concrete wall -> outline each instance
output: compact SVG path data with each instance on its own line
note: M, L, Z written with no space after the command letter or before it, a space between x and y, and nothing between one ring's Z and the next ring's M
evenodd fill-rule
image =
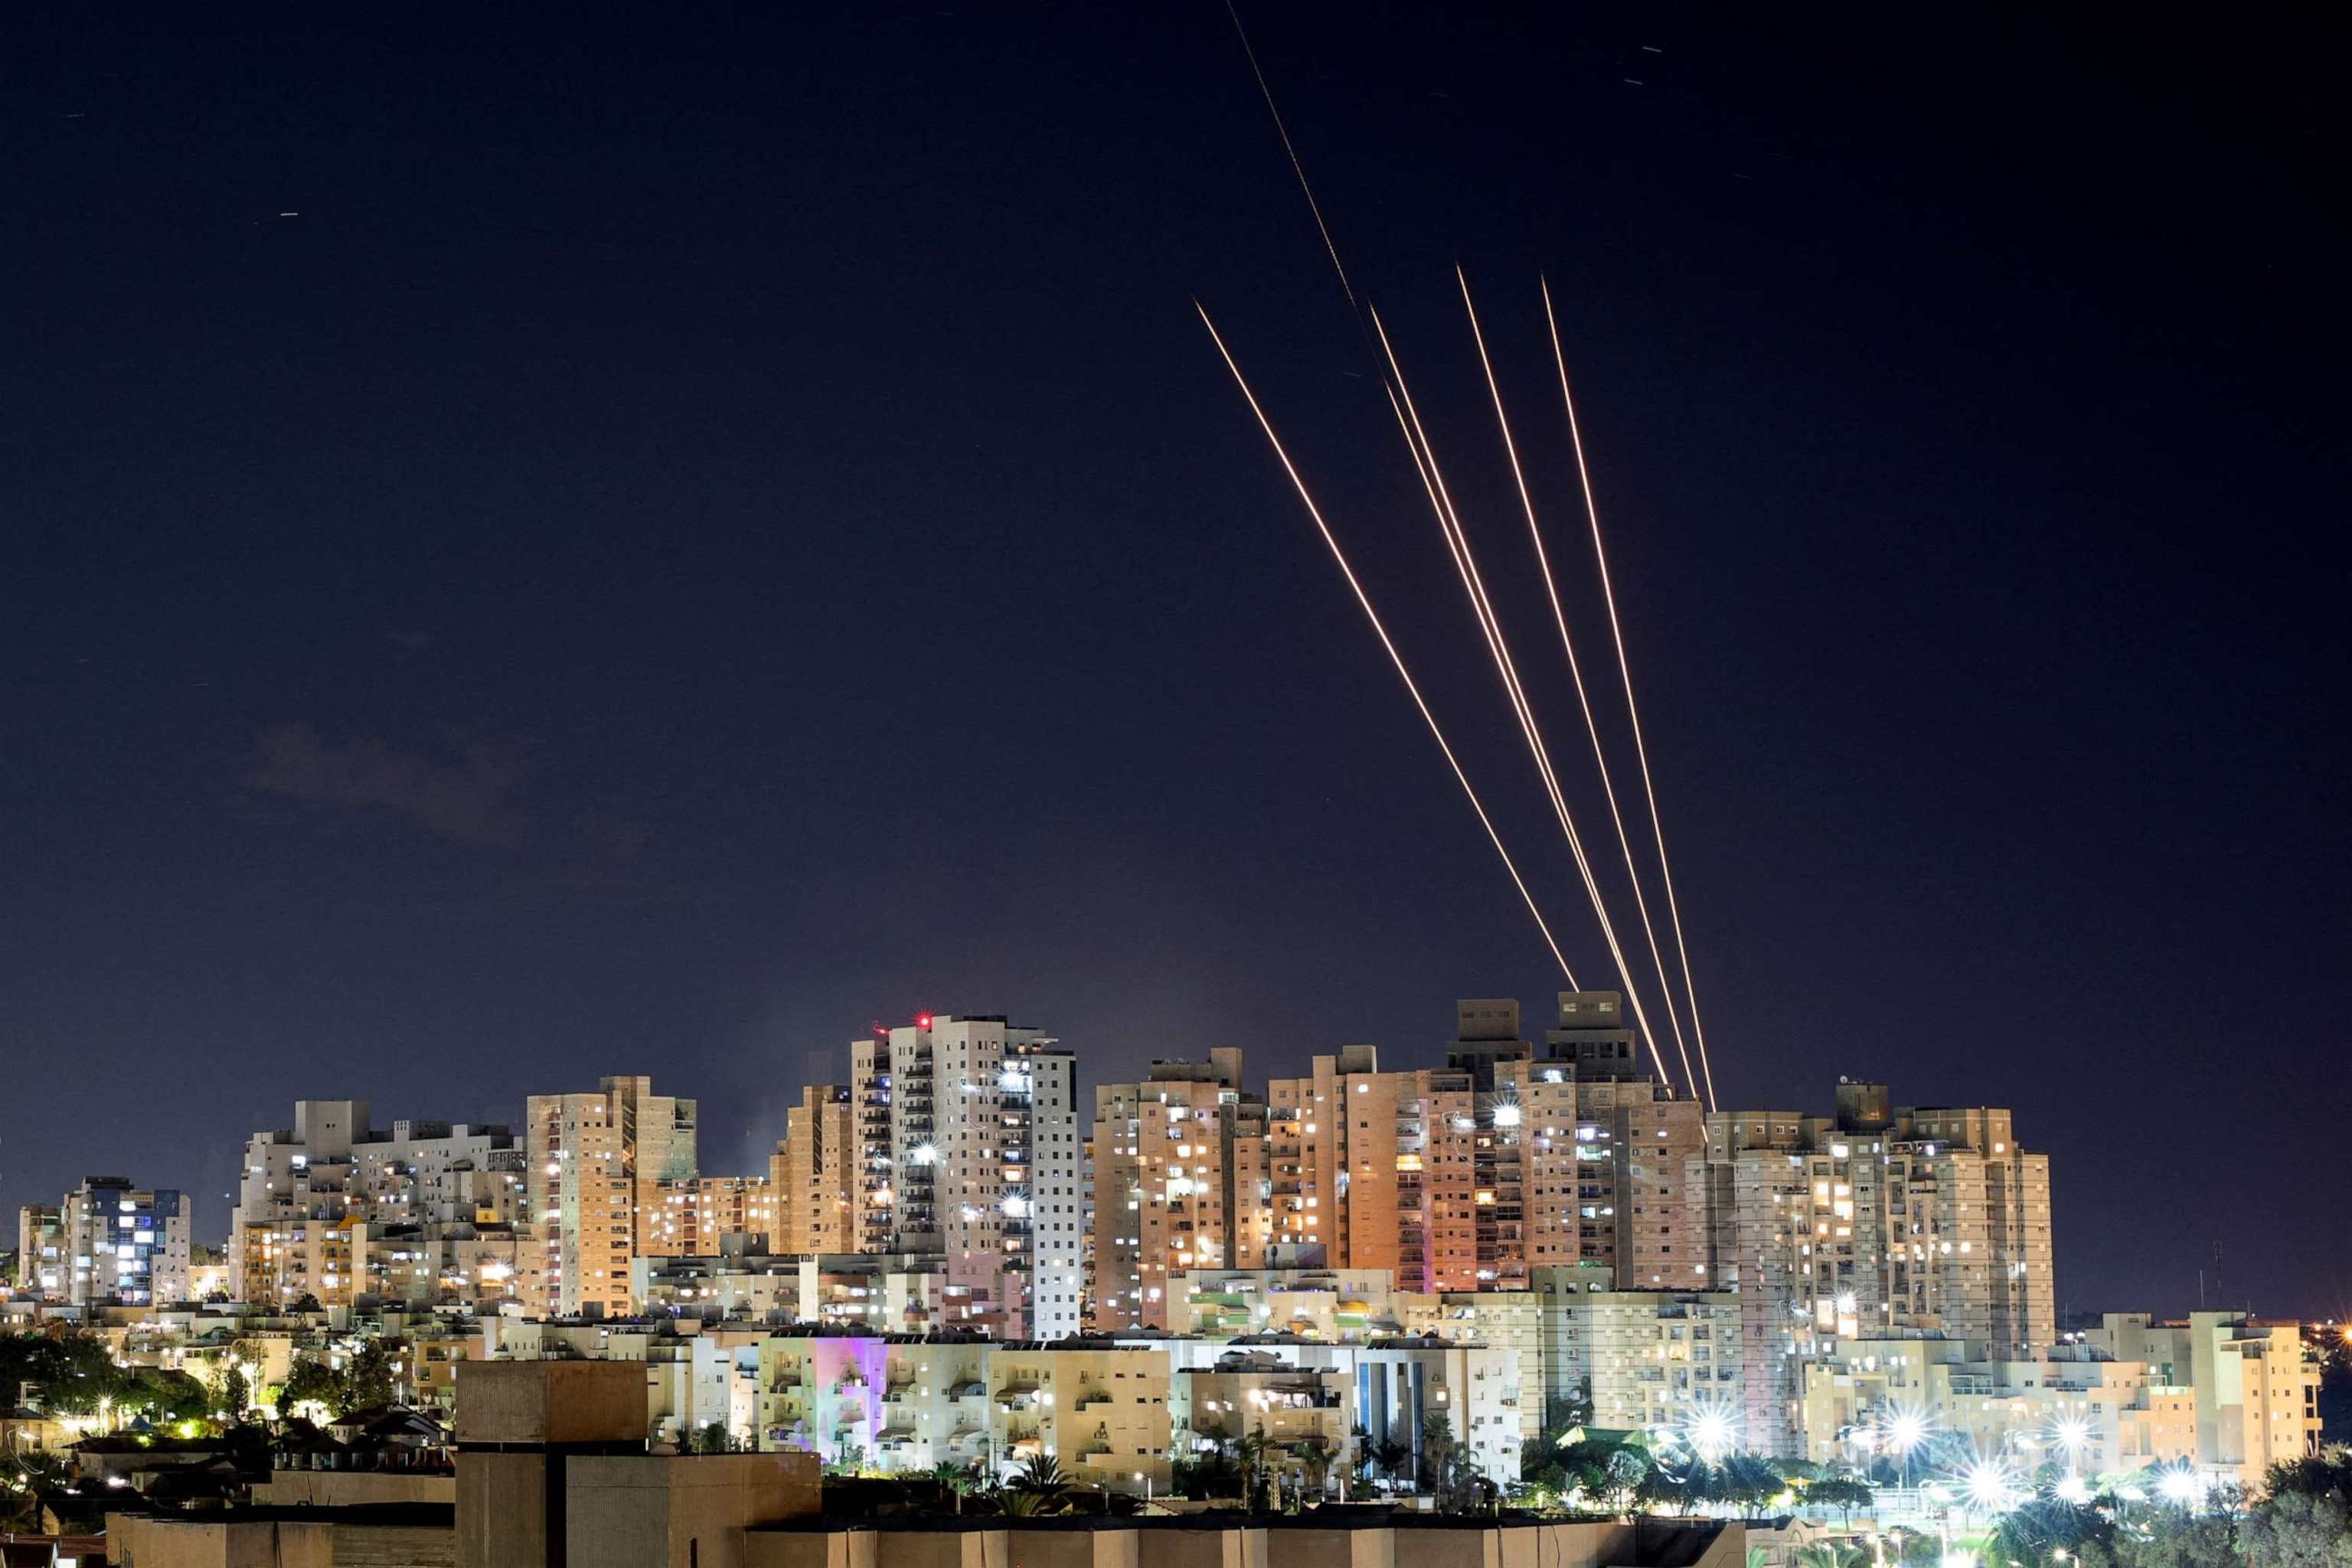
M645 1367L638 1363L598 1361L468 1362L457 1367L457 1439L461 1444L559 1444L643 1441L646 1433L647 1395Z
M469 1452L458 1456L456 1521L457 1561L460 1568L528 1568L549 1561L547 1534L549 1457L540 1454Z
M567 1563L573 1568L740 1568L746 1527L816 1514L821 1496L820 1465L813 1455L741 1454L722 1456L578 1456L567 1460Z
M456 1557L455 1531L446 1529L385 1526L359 1526L335 1525L332 1546L334 1568L454 1568Z
M265 1506L325 1506L416 1502L452 1504L457 1500L455 1476L427 1472L284 1470L273 1472L270 1481L254 1488L253 1502Z
M206 1521L110 1514L107 1522L109 1561L119 1568L334 1568L332 1524L282 1521Z
M1633 1526L1611 1522L1444 1527L1370 1525L1345 1527L1151 1524L1127 1528L1014 1527L992 1523L967 1528L751 1531L746 1537L741 1568L1627 1568L1641 1562ZM1744 1557L1743 1533L1737 1525L1727 1528L1702 1561L1711 1568L1738 1568Z

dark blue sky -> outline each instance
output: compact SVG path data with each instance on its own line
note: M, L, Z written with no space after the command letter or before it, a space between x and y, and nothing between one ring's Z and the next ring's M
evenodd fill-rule
M239 1140L304 1094L373 1096L380 1117L515 1117L524 1095L635 1070L703 1101L706 1167L756 1170L800 1082L842 1072L850 1033L926 1008L1005 1012L1063 1033L1093 1080L1230 1043L1262 1074L1353 1038L1432 1060L1457 994L1549 993L1550 963L1192 315L1205 300L1289 436L1592 981L1606 965L1223 8L964 5L625 24L313 9L263 21L80 11L0 47L0 1203L49 1197L89 1170L193 1187L215 1234ZM2221 1237L2226 1293L2266 1310L2344 1311L2352 1293L2342 1226L2313 1225L2347 1129L2346 395L2344 141L2316 13L2074 23L1819 11L1782 26L1692 5L1244 11L1355 280L1393 323L1565 757L1582 749L1452 287L1456 260L1477 283L1580 626L1594 626L1534 284L1559 294L1724 1098L1822 1109L1838 1073L1886 1078L1902 1101L2005 1103L2053 1161L2064 1303L2183 1310Z

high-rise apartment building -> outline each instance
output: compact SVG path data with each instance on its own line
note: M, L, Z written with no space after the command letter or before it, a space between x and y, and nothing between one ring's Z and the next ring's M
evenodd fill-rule
M173 1189L138 1189L121 1176L91 1176L54 1207L37 1205L19 1211L19 1285L46 1299L82 1306L108 1303L145 1306L180 1302L189 1296L193 1204L188 1195Z
M1687 1156L1704 1147L1702 1110L1643 1071L1616 993L1566 993L1541 1045L1521 1038L1519 1005L1506 998L1460 1001L1444 1067L1382 1071L1375 1047L1357 1044L1312 1059L1307 1076L1271 1080L1262 1099L1242 1086L1238 1052L1213 1052L1210 1064L1156 1063L1147 1082L1098 1088L1095 1132L1097 1327L1169 1327L1168 1275L1189 1268L1331 1268L1387 1270L1405 1293L1518 1289L1536 1268L1601 1267L1623 1289L1696 1289L1706 1283L1704 1242L1691 1232L1684 1185Z
M858 1121L858 1250L869 1253L942 1253L949 1277L948 1325L982 1327L1003 1338L1055 1338L1077 1331L1083 1283L1082 1142L1076 1117L1075 1058L1042 1031L1009 1024L1004 1016L941 1015L852 1041L852 1100Z
M1092 1133L1095 1283L1094 1326L1108 1330L1181 1326L1182 1313L1171 1296L1172 1277L1191 1269L1261 1268L1276 1240L1267 1106L1241 1089L1241 1051L1223 1047L1212 1051L1210 1063L1154 1062L1144 1082L1097 1085Z
M631 1309L631 1265L636 1255L661 1256L662 1184L697 1177L697 1101L653 1094L649 1077L604 1078L597 1092L531 1096L528 1101L526 1150L530 1231L524 1248L524 1300L532 1310L553 1316L627 1312Z
M767 1176L702 1176L657 1180L654 1210L638 1246L641 1254L656 1257L718 1257L727 1237L757 1237L764 1247L779 1225L776 1191Z
M61 1208L58 1205L26 1205L19 1209L14 1284L21 1290L42 1299L62 1300L68 1274Z
M342 1306L370 1295L397 1300L496 1301L512 1298L516 1259L515 1232L524 1204L523 1153L508 1127L401 1120L387 1130L373 1129L366 1100L299 1100L292 1127L252 1134L245 1148L227 1252L228 1289L239 1300L277 1306L312 1297L324 1306Z
M860 1155L856 1110L849 1087L828 1085L804 1087L800 1104L788 1110L786 1133L770 1162L770 1184L775 1194L777 1233L771 1237L770 1251L785 1256L846 1253L856 1250L864 1237L855 1192Z
M1979 1108L1890 1109L1885 1086L1841 1081L1837 1113L1830 1119L1778 1111L1727 1112L1709 1118L1709 1146L1686 1161L1687 1227L1705 1238L1711 1288L1738 1291L1743 1320L1745 1426L1759 1445L1784 1454L1799 1452L1803 1362L1837 1342L1912 1331L1977 1342L1994 1359L2017 1359L2054 1341L2048 1158L2019 1148L2008 1110Z

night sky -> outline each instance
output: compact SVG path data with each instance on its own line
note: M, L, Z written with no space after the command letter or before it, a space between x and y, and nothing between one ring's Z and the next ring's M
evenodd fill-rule
M518 1120L523 1097L632 1071L701 1100L706 1171L759 1171L800 1083L844 1076L851 1035L927 1009L1009 1013L1077 1048L1087 1083L1237 1044L1256 1078L1362 1038L1397 1067L1434 1062L1459 994L1519 994L1540 1018L1557 972L1192 313L1205 302L1305 466L1592 984L1609 965L1223 6L959 5L634 21L316 7L260 18L62 6L0 39L0 1204L49 1200L89 1172L194 1189L202 1237L222 1234L238 1144L303 1096L366 1095L390 1119ZM1353 279L1393 327L1591 826L1598 795L1451 276L1470 270L1581 634L1601 631L1536 288L1558 296L1724 1100L1825 1110L1839 1073L1887 1079L1899 1102L2004 1104L2053 1163L2061 1306L2185 1310L2208 1300L2315 1314L2352 1306L2342 1202L2350 834L2346 764L2347 222L2337 37L2295 10L2047 25L1962 6L1895 33L1884 9L1768 23L1694 5L1244 11Z

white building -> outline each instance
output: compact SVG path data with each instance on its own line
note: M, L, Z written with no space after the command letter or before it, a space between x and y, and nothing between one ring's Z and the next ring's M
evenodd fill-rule
M947 1259L949 1327L978 1327L1005 1339L1055 1339L1078 1331L1084 1279L1083 1144L1076 1112L1076 1058L1040 1031L1011 1025L1002 1016L929 1016L852 1043L852 1091L859 1134L859 1250L871 1253L937 1252Z

